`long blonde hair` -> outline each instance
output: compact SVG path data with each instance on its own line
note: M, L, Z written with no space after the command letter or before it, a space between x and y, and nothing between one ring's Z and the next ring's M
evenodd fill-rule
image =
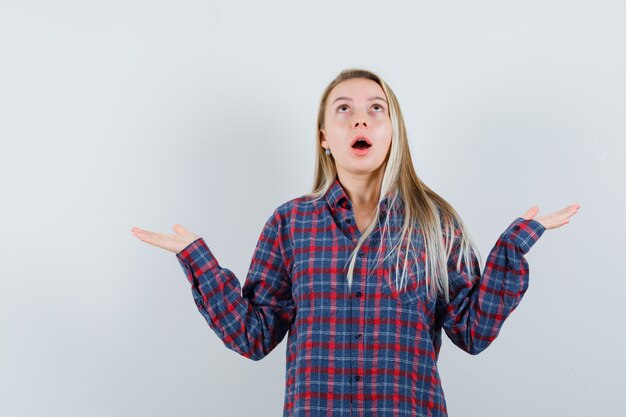
M460 271L462 260L466 265L468 276L472 276L472 267L471 256L480 254L462 220L454 208L419 179L414 169L409 147L406 128L399 103L393 91L378 75L364 69L345 69L326 88L321 97L317 119L316 150L316 166L313 191L305 195L317 199L321 198L332 184L337 173L335 163L331 156L326 156L321 145L325 111L329 94L336 85L343 81L355 78L369 79L380 85L387 99L392 128L392 138L381 185L379 203L373 216L374 220L380 217L380 202L389 195L387 216L381 231L381 237L389 232L389 215L391 208L397 206L397 199L401 199L404 207L404 217L398 238L386 257L396 252L396 272L400 261L401 246L404 245L404 254L417 253L412 247L414 233L420 233L425 245L425 278L429 296L445 295L445 300L449 303L448 274L448 263L454 245L458 250L458 256L455 268ZM348 283L351 287L356 255L366 239L375 230L376 222L372 221L361 236L349 258ZM395 288L400 292L405 285L408 255L404 260L401 273L396 274Z

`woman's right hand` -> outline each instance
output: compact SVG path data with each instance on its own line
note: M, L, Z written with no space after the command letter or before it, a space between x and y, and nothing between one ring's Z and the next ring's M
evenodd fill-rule
M191 243L200 237L178 224L172 226L175 233L174 235L151 232L135 227L131 228L132 234L141 240L154 246L162 248L177 254L180 252Z

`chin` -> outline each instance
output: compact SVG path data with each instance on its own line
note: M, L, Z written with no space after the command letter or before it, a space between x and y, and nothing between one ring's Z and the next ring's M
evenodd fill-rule
M382 163L378 165L374 163L369 162L367 163L363 163L361 164L357 163L352 165L348 171L349 171L355 174L372 174L379 170L381 167L382 169Z

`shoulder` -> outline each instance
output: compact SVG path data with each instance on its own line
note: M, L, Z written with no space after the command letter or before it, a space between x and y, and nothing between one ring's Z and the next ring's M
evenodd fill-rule
M302 195L284 202L277 206L268 218L267 223L274 227L279 232L291 229L295 226L297 221L305 221L316 216L326 202L323 196L318 199L308 195Z

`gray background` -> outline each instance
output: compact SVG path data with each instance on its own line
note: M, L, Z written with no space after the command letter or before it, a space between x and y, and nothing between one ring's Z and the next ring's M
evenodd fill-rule
M174 254L141 242L129 232L132 226L168 233L177 222L204 237L222 265L234 271L243 283L262 224L279 204L310 191L313 178L316 110L323 87L343 68L357 66L378 72L397 92L407 123L417 175L458 209L478 243L484 260L505 227L535 203L544 215L576 202L582 207L567 226L547 231L527 256L531 270L530 288L492 345L478 356L467 355L445 337L439 365L450 416L615 416L620 414L625 367L623 251L626 61L625 5L618 1L515 1L378 2L134 1L0 1L0 6L0 231L0 414L4 416L210 416L282 415L286 340L261 362L252 362L225 348L196 309L187 280Z

